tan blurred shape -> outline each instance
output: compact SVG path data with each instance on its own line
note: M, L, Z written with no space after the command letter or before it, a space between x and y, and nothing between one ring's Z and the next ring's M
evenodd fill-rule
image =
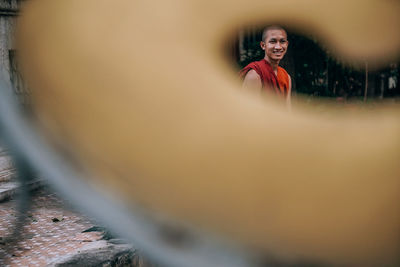
M301 108L289 114L272 100L266 101L242 91L232 68L223 56L222 48L228 36L243 24L281 22L305 32L317 33L328 47L342 60L369 61L377 66L389 59L398 58L400 43L400 1L348 0L327 1L313 0L250 1L204 0L107 1L103 0L27 0L20 19L17 36L24 76L32 89L33 106L40 126L50 139L69 150L91 173L91 181L108 187L129 203L139 203L152 210L170 215L198 226L216 231L255 248L290 259L309 258L328 263L355 266L399 265L400 244L400 122L398 109L383 108L374 112L326 117Z

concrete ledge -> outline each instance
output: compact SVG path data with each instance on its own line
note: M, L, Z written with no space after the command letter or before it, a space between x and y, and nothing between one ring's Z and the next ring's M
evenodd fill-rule
M0 202L4 201L12 197L16 192L18 188L18 183L14 182L4 182L0 184Z
M11 198L18 192L19 184L18 182L8 181L10 182L4 182L0 183L0 202L6 201L7 200ZM43 185L43 181L40 179L36 179L29 183L30 190L34 190L38 188Z
M99 266L106 267L144 267L149 266L144 263L143 259L139 256L137 252L131 245L123 244L112 244L104 240L100 240L87 245L77 252L77 253L54 259L47 267L70 267L74 266L91 267Z
M15 172L15 170L12 164L11 159L6 155L1 153L3 152L0 149L0 182L9 181L14 176Z
M1 169L0 172L0 182L10 181L14 175L15 171L13 168L8 168L10 169Z

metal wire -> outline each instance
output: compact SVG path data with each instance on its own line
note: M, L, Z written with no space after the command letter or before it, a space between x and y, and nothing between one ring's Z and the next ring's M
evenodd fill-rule
M9 255L13 255L19 243L24 240L24 226L27 220L28 215L31 205L31 197L30 193L29 182L33 177L33 173L31 169L24 159L17 155L13 157L16 168L16 174L15 178L19 183L17 194L16 203L16 215L14 223L9 235L5 237L3 241L5 245L4 249L5 253ZM6 259L10 259L10 257L5 257ZM4 263L8 264L7 261Z
M23 190L22 199L19 200L18 208L21 214L15 229L20 230L24 220L29 201L26 180L32 173L32 169L37 170L40 176L46 179L50 185L59 192L61 196L72 201L76 207L85 213L93 216L114 233L139 247L149 259L164 266L221 267L225 266L234 267L257 266L252 255L239 247L186 225L191 234L191 246L182 247L172 246L159 234L163 225L154 220L155 216L137 206L132 208L132 204L127 208L123 202L110 198L110 192L100 186L95 189L87 184L84 174L80 173L69 165L67 161L54 151L37 132L32 124L23 117L11 94L10 85L0 80L0 122L1 136L16 159Z

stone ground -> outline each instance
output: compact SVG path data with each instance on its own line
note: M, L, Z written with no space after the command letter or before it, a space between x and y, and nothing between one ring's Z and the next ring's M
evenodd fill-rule
M102 239L103 232L98 231L82 233L82 231L92 227L97 224L93 220L68 208L67 202L62 200L55 194L43 187L32 192L33 196L32 206L22 234L22 238L19 238L17 244L11 246L9 241L6 238L12 230L15 221L16 213L15 205L17 200L11 198L6 201L0 202L0 266L27 266L31 267L40 266L145 266L142 258L137 255L135 250L130 245L114 245Z

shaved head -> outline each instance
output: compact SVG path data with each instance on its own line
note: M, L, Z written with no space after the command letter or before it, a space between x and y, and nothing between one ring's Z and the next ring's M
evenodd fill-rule
M268 31L273 30L280 30L284 31L287 36L287 33L285 29L279 25L269 25L271 26L267 26L263 31L262 37L262 41L265 41L266 37L267 37Z

